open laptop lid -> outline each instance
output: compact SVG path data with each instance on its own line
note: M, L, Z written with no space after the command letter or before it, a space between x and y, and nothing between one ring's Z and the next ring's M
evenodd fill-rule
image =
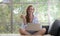
M37 31L40 30L40 24L28 23L26 29L27 30Z

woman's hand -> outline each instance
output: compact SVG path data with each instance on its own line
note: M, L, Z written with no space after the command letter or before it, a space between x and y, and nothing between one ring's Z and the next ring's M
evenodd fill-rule
M23 19L25 19L25 16L23 15L19 16Z

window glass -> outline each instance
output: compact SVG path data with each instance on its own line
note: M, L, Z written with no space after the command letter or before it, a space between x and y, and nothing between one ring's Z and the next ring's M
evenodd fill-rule
M0 4L0 33L9 33L11 28L9 27L11 27L10 24L11 13L10 10L9 5L5 4Z

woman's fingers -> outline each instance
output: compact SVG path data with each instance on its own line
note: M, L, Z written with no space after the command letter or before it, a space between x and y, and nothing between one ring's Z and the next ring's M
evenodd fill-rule
M24 19L26 17L23 15L19 16Z

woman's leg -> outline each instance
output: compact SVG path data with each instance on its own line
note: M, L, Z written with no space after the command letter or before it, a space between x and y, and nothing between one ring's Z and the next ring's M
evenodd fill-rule
M19 29L19 33L22 35L30 35L30 33L23 29Z
M44 35L46 31L46 29L44 28L39 31L33 34L36 35Z

